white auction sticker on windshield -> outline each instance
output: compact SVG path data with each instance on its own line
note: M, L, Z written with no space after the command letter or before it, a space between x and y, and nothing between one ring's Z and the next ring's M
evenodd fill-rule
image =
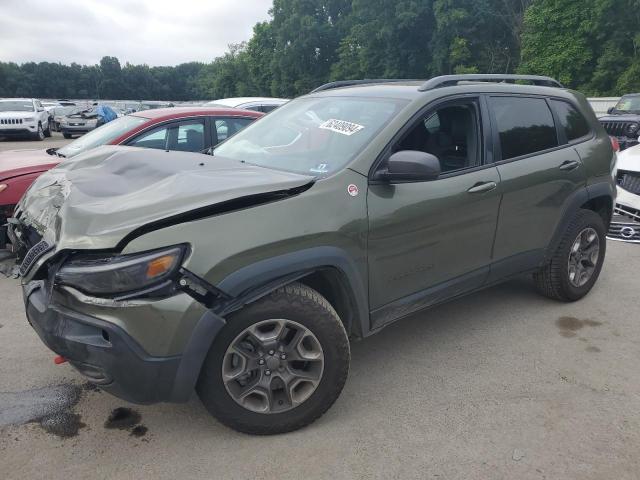
M346 121L335 119L329 119L320 125L319 128L328 130L345 135L350 136L365 128L365 126L354 123Z

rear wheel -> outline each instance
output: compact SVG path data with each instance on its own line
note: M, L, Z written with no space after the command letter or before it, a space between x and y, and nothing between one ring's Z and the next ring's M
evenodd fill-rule
M313 422L329 409L341 392L348 373L350 354L348 338L341 321L334 309L319 293L301 284L296 283L281 288L230 317L226 326L215 340L204 363L197 387L197 391L205 407L224 424L241 432L256 434L277 434L299 429Z
M538 291L548 297L563 301L574 301L582 298L589 292L597 280L604 261L606 250L606 233L603 220L600 215L590 210L580 210L568 226L551 260L538 272L534 274L534 280Z

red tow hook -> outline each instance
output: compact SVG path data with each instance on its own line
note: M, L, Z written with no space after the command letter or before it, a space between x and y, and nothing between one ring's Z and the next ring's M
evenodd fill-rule
M59 355L55 357L54 358L54 363L57 365L63 364L63 363L67 362L67 359Z

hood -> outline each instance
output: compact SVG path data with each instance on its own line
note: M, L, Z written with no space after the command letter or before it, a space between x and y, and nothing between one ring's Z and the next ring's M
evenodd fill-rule
M640 145L636 145L625 150L617 154L617 169L625 171L640 172Z
M610 114L605 116L597 118L601 122L617 121L620 122L636 122L640 121L640 115L636 114L618 114L614 115Z
M5 112L0 112L0 118L5 119L22 119L26 118L33 117L38 113L34 111L7 111Z
M4 180L15 177L32 173L37 173L51 168L58 164L62 159L55 155L50 155L43 149L29 149L23 150L5 151L0 153L0 180Z
M16 211L16 216L25 224L34 227L56 251L67 249L108 249L115 248L138 231L147 231L165 226L221 213L236 208L243 208L284 197L313 182L313 177L278 171L250 165L233 160L199 154L117 146L103 146L77 156L40 176L25 194Z

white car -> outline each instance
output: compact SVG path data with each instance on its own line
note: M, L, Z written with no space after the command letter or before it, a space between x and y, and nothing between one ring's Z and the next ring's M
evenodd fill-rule
M234 97L215 100L204 104L204 106L213 107L226 107L257 111L267 113L288 102L289 99L266 97Z
M618 153L617 168L617 197L613 217L607 237L614 240L620 240L635 243L640 243L640 145L636 145Z
M30 98L4 98L0 100L0 137L17 136L27 136L33 139L41 140L51 135L49 120L49 115L39 100Z

